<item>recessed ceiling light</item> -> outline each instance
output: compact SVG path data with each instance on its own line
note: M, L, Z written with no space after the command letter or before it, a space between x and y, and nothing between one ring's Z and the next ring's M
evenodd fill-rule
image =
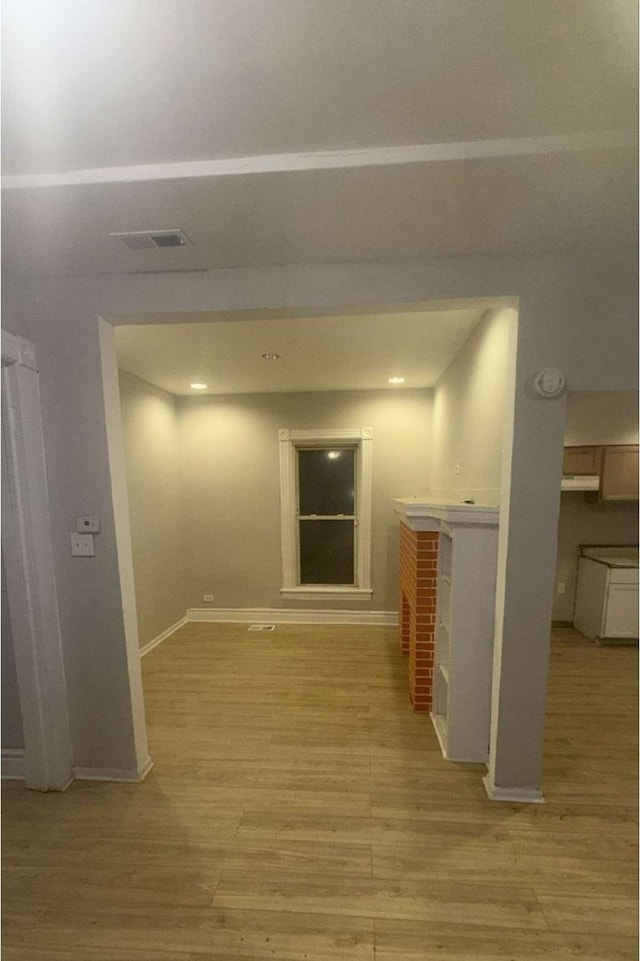
M280 354L272 352L266 352L261 354L261 357L266 360L270 360L271 361L280 359Z
M391 384L400 384L405 382L405 378L403 377L392 377L387 380Z
M191 382L190 387L195 390L202 390L206 389L208 385L203 383L192 383Z

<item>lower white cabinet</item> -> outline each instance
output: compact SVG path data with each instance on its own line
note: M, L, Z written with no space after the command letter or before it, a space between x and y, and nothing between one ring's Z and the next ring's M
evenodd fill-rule
M488 761L489 752L499 513L499 507L463 503L453 504L439 501L423 502L407 498L394 499L395 509L414 530L439 532L438 557L435 650L431 717L444 757L451 760L483 763Z
M639 596L637 558L637 550L628 548L588 548L579 559L574 617L574 626L592 640L611 639L639 639Z
M444 756L451 760L483 763L489 759L489 748L498 527L496 510L495 522L490 525L441 522L439 540L434 683L432 718Z

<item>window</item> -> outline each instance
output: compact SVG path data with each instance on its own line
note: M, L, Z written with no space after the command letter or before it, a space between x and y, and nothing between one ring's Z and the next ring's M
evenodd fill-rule
M283 571L282 597L302 599L369 599L372 593L370 581L371 499L371 460L372 432L370 427L338 430L280 430L281 511Z

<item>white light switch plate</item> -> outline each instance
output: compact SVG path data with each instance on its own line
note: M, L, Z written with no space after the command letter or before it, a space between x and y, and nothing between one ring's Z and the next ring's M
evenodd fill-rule
M92 534L78 533L74 532L70 534L71 540L71 552L72 556L83 556L87 557L95 555L94 539Z

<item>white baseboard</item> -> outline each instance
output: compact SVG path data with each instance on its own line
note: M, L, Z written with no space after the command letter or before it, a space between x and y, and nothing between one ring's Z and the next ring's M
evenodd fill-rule
M534 788L505 788L494 785L489 774L482 779L487 794L490 800L517 803L528 804L532 803L539 804L545 803L541 790Z
M104 768L78 767L73 767L73 776L68 783L60 790L64 791L72 783L73 779L83 780L110 781L132 783L142 782L154 765L152 759L148 756L142 765L140 771ZM1 779L24 780L24 749L2 749L0 753L1 769Z
M24 779L24 748L5 748L0 751L0 772L2 779L11 779L13 780Z
M188 622L266 623L299 624L333 624L383 626L398 626L398 612L372 611L307 610L303 609L295 610L283 609L257 608L255 609L188 609L185 617Z
M145 779L147 775L153 767L153 760L148 756L142 765L140 771L133 769L119 769L84 767L74 767L73 772L74 778L80 780L121 782L128 783L138 783Z
M140 657L142 657L159 645L176 631L187 623L187 617L185 614L181 619L139 649Z

